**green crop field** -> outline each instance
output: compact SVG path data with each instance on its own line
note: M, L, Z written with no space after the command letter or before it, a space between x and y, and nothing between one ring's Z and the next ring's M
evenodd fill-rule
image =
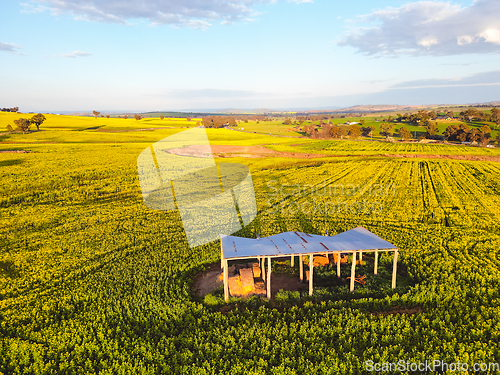
M263 236L294 230L318 234L342 232L360 225L399 247L398 286L393 290L384 278L390 276L391 256L380 258L381 280L371 274L371 257L359 271L368 273L368 282L351 293L329 268L319 272L313 296L299 292L281 291L270 301L254 297L244 300L232 299L226 304L219 289L204 298L196 296L191 285L198 274L220 259L220 241L190 249L178 211L150 211L142 201L136 166L138 154L152 143L196 124L197 120L148 118L142 120L48 115L39 132L0 135L0 374L365 374L367 361L385 363L441 360L447 363L498 363L500 354L500 162L466 159L473 156L498 157L500 150L460 146L360 141L331 141L307 139L277 121L244 124L245 130L206 129L212 145L259 146L284 153L322 154L310 159L286 157L279 153L257 158L221 158L216 161L245 163L251 169L259 213L252 223L234 235L250 237ZM15 119L28 115L0 113L0 131ZM424 155L461 155L463 160L428 158ZM287 262L274 262L273 272L287 272ZM392 158L379 155L418 154L418 158ZM350 269L342 268L342 277L348 277Z

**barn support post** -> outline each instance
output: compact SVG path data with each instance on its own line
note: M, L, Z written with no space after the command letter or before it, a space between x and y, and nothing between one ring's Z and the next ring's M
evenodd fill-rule
M224 272L223 276L224 290L224 298L226 302L227 302L229 298L229 294L228 275L228 261L227 259L223 259L224 263L223 272Z
M221 269L225 268L224 267L224 263L223 250L222 241L222 237L221 239Z
M313 258L314 258L313 254L310 254L309 259L309 295L312 296L313 292Z
M267 276L267 298L270 299L271 299L271 257L268 257Z
M352 259L351 273L350 284L350 291L353 292L354 290L355 276L356 258L356 252L353 252Z
M294 267L294 263L295 257L293 254L291 257L291 267Z
M300 272L300 280L303 281L303 267L304 269L303 260L303 255L301 254L299 254L299 262L300 268L299 266Z
M374 269L374 275L378 275L378 249L376 249L375 252Z
M265 280L266 282L266 267L265 263L266 261L266 257L263 256L261 259L262 259L261 272L261 276L264 282Z
M361 250L359 253L359 257L360 265L363 259L363 253Z
M339 251L337 254L337 277L340 278L341 276L340 267L341 269L340 264L341 254Z
M392 288L393 290L396 286L396 282L397 264L398 255L398 251L397 248L394 252L393 268L392 283Z

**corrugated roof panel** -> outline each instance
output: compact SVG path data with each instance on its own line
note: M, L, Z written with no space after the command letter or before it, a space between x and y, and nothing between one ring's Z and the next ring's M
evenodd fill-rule
M263 256L279 256L318 253L325 252L325 250L338 252L360 250L389 249L394 249L397 247L384 240L362 227L358 227L334 236L324 236L301 233L302 232L286 232L271 236L258 239L253 239L231 236L221 235L222 248L224 258L228 259L235 258L243 258Z

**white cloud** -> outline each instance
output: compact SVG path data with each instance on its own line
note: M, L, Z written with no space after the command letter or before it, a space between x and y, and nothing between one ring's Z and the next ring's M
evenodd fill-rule
M392 56L404 54L417 55L452 55L468 53L500 53L500 0L475 0L470 6L464 7L441 1L420 1L406 4L398 8L388 8L359 17L358 22L365 22L365 27L354 27L345 34L338 44L342 46L351 46L357 48L359 52L369 55L382 56Z
M260 3L272 4L276 0L145 0L139 1L131 0L31 0L38 3L42 3L46 6L55 14L71 14L77 19L82 19L92 21L126 24L135 19L145 19L156 25L166 24L196 28L206 28L212 25L211 22L218 21L226 24L247 19L248 17L257 14L253 7ZM297 3L313 1L311 0L292 0Z
M34 5L26 3L21 3L19 4L23 7L22 8L21 12L26 13L42 13L49 9L41 5L34 6Z
M84 57L91 56L91 54L86 52L78 51L74 51L74 52L67 54L60 55L62 56L60 57L69 58Z
M0 42L0 52L6 52L21 55L25 55L21 53L16 50L23 48L21 46L17 44L11 43Z
M487 29L478 36L480 36L484 38L486 42L494 43L496 44L500 44L500 30L498 29Z
M438 43L438 40L434 37L426 37L417 42L417 44L425 47L429 47L433 45Z
M472 36L468 35L462 35L457 38L457 44L460 45L469 44L473 42L474 40L474 38Z

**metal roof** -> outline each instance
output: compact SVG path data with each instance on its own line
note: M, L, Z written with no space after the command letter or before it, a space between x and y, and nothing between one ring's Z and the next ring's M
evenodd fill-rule
M271 236L258 239L254 239L224 235L221 235L222 251L224 259L238 258L248 258L264 256L276 257L315 253L356 251L357 250L396 249L397 247L374 234L362 227L358 227L334 236L323 236L303 233L294 231L282 233Z

